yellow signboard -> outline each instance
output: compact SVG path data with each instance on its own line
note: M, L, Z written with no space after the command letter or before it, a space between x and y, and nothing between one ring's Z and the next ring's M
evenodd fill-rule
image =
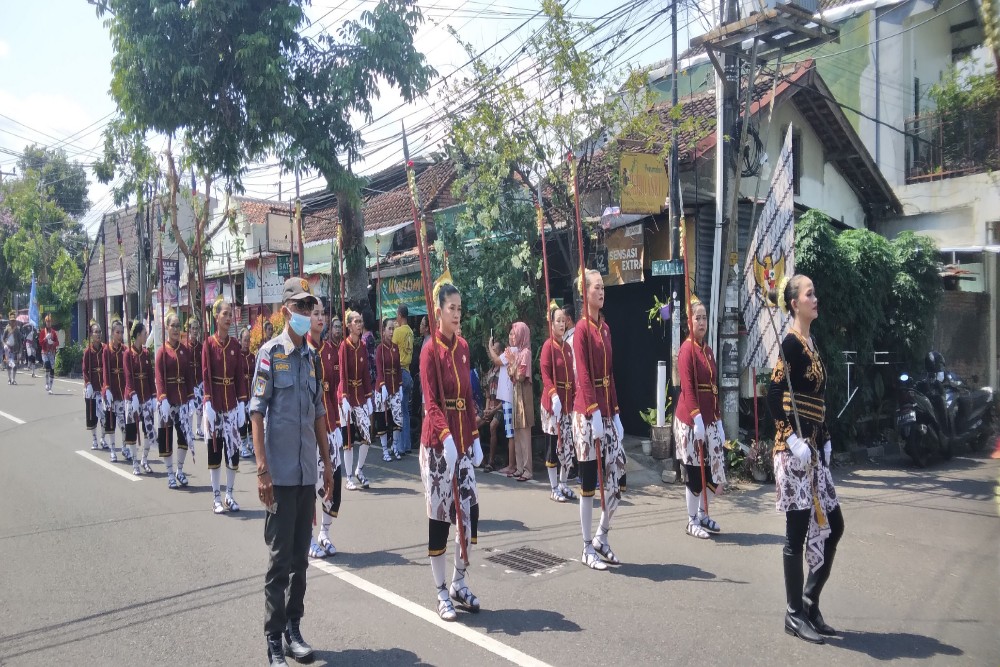
M666 208L669 191L669 181L663 159L659 156L641 153L623 153L620 162L620 175L622 187L621 202L621 213L626 214L659 214Z

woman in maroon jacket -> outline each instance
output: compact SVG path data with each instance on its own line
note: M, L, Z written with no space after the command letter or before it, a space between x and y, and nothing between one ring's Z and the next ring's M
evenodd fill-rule
M715 495L725 482L723 446L725 439L718 401L717 368L712 349L703 341L708 327L707 312L703 302L692 296L691 313L691 334L680 346L677 362L681 388L673 424L676 455L686 469L686 497L689 520L686 530L687 534L705 540L712 533L720 533L720 526L709 516L706 499L701 495L706 489Z
M376 370L374 428L381 441L384 461L400 460L399 443L402 419L402 373L399 348L392 340L396 324L396 319L386 319L384 322L381 341L375 350ZM388 441L390 431L392 436L392 445L390 449Z
M140 320L136 320L131 327L131 347L125 352L125 376L126 384L125 393L126 411L132 415L131 421L127 420L125 440L127 445L136 445L136 455L133 459L133 474L139 477L142 473L151 474L152 470L148 463L148 454L152 443L156 438L155 418L156 408L155 381L151 354L145 346L148 334L144 325ZM137 439L141 423L143 439L141 461Z
M586 270L585 316L577 323L573 339L573 345L576 374L573 429L581 483L580 515L584 547L581 562L594 570L607 570L606 562L617 566L619 561L608 543L611 522L626 487L626 462L622 439L624 434L619 415L612 360L610 329L601 314L605 296L602 276L596 270ZM593 508L593 498L598 487L598 456L603 470L603 506L597 535L590 539Z
M251 332L248 328L244 328L239 335L240 350L244 363L244 376L247 383L248 387L252 381L255 370L256 358L250 349ZM251 422L249 418L249 412L247 412L247 418L245 423L239 430L241 441L241 445L240 454L241 458L250 458L254 456L252 443Z
M86 427L92 434L92 450L108 448L98 406L99 398L103 385L103 375L102 370L104 345L101 339L102 335L101 326L92 319L89 331L89 343L84 351L82 361L82 369L85 386L85 421ZM99 422L101 426L101 441L97 439L96 432Z
M159 456L165 461L169 489L188 486L188 479L182 470L189 447L193 446L194 436L191 424L191 415L194 409L194 377L189 348L180 341L181 326L178 315L172 311L166 316L167 340L157 353L155 363L155 384L160 418L157 437ZM178 450L176 477L173 464L173 437L176 426Z
M571 414L574 398L573 371L573 353L570 345L563 341L566 325L564 312L553 302L549 310L550 336L543 344L540 357L542 392L540 401L542 430L546 435L547 445L545 462L551 489L550 497L553 501L563 503L577 498L566 484L569 470L572 465L574 451Z
M102 362L103 384L102 396L105 419L105 432L110 434L110 462L117 462L115 438L115 427L121 429L123 438L122 456L127 461L132 461L132 453L125 439L126 411L124 402L125 392L124 359L126 348L124 344L124 327L120 320L113 318L111 328L111 342L104 348Z
M232 495L240 457L240 441L239 430L246 422L247 385L243 357L238 344L228 333L232 322L232 306L221 297L214 303L213 312L216 322L216 333L207 339L202 349L202 363L204 383L203 427L207 440L207 456L213 495L213 513L220 514L226 510L237 512L240 508ZM220 467L224 457L226 462L227 481L225 498L221 499L220 478Z
M365 342L361 338L363 327L362 315L355 311L348 311L346 316L348 335L341 344L339 351L341 414L341 423L347 427L349 437L344 443L345 470L348 477L346 484L347 489L369 488L370 484L363 471L371 441L371 418L373 411L371 376L369 369L369 359ZM358 463L352 474L354 443L359 443Z
M461 554L477 542L479 507L474 468L482 462L483 455L476 426L476 410L471 383L471 359L467 343L457 332L462 311L461 296L457 288L446 282L435 292L437 327L429 344L423 346L420 356L420 373L425 412L419 458L429 524L428 550L434 582L438 590L437 609L442 620L453 621L457 618L452 599L465 609L474 613L480 610L479 600L469 589L465 581L467 564ZM465 536L465 544L456 549L454 573L450 589L445 586L446 552L450 526L457 518L454 488L459 488L462 525L460 534ZM457 484L452 483L457 473Z

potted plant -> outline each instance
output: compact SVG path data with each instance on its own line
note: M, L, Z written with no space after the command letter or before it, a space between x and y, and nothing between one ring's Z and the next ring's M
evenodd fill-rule
M672 400L668 392L663 426L656 426L656 411L655 407L648 408L640 412L640 418L650 426L651 434L650 455L657 459L669 459L672 452L672 425L673 411Z
M751 442L746 458L746 464L749 469L750 476L757 482L764 482L773 481L773 441L761 439Z

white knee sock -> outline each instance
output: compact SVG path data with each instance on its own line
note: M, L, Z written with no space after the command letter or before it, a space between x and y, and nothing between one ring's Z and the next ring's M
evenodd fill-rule
M345 473L349 479L354 473L353 463L354 455L353 448L346 448L343 450L343 454L345 469Z
M551 488L554 492L557 488L559 482L557 468L553 467L546 467L550 483Z
M582 531L582 535L584 542L590 544L592 537L592 527L593 505L594 500L593 496L587 497L580 495L580 519Z
M452 584L456 590L460 590L468 587L465 582L466 566L461 557L461 550L456 543L456 548L454 556L454 567Z
M217 495L220 493L220 486L221 470L218 468L210 469L210 480L212 489L214 494Z
M177 471L179 472L183 471L184 464L188 450L186 449L178 448L177 453Z
M369 445L365 444L361 444L359 450L357 470L362 470L365 464L369 449Z
M700 509L700 494L694 494L689 488L685 488L687 508L687 512L690 520L694 521L699 513Z
M329 537L329 529L332 523L333 517L326 513L321 510L320 509L320 513L322 517L321 523L321 527L319 535L321 537Z
M383 453L388 454L388 438L387 434L383 434L379 436L380 438Z
M568 479L568 472L569 472L567 467L560 467L559 472L559 486L565 487L566 483Z
M228 468L226 469L227 475L227 495L232 495L237 471L233 469Z
M163 457L163 459L168 475L172 475L174 473L174 469L173 454Z
M392 432L392 448L397 454L400 450L399 444L401 431L397 430Z
M445 584L446 554L440 554L438 555L429 557L431 566L433 579L436 587L440 590L444 588ZM445 596L447 596L447 592L445 590ZM441 599L448 599L445 597Z
M611 525L611 521L615 510L611 506L606 504L606 509L601 514L598 531L597 532L597 539L603 544L607 545L607 533L609 532Z

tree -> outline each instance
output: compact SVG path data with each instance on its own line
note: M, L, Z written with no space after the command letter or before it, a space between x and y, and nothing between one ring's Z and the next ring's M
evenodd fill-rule
M576 150L580 163L580 184L585 184L594 161L615 163L618 149L607 137L642 136L638 143L646 147L662 137L652 115L646 113L653 101L643 72L620 70L605 65L597 53L578 48L579 43L594 32L590 22L569 19L558 0L544 0L541 5L548 21L525 43L519 58L534 64L527 78L509 74L503 63L476 56L472 45L464 44L473 64L472 77L451 80L443 94L444 107L452 110L446 150L459 168L453 192L466 204L454 225L435 223L442 247L450 253L452 275L463 291L465 307L471 313L463 320L463 335L472 340L486 340L489 330L502 331L516 318L539 324L531 329L540 337L547 335L538 226L533 204L536 186L542 182L545 192L544 214L552 230L557 220L575 221L574 192L564 164L568 147ZM578 263L574 249L575 235L553 237L567 267ZM612 51L619 36L603 46Z
M89 209L91 204L87 198L88 186L85 168L78 162L69 162L63 149L49 149L43 146L32 144L24 149L22 156L18 161L21 172L34 171L40 175L40 187L44 189L49 199L67 214L76 218L80 217Z

